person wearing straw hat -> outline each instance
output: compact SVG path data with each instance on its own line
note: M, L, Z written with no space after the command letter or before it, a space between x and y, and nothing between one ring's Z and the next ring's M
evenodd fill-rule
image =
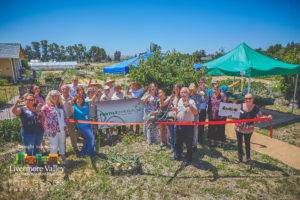
M109 98L111 99L111 98L115 92L113 84L113 83L116 81L109 78L108 79L105 83L105 85L109 87L110 91L108 95Z
M200 94L197 93L197 89L194 83L191 83L189 87L190 94L190 98L193 99L196 105L196 107L198 111L200 110L200 106L202 102L202 98L201 98ZM197 151L198 137L198 125L195 125L194 128L193 146L193 150L196 152ZM195 117L194 121L197 122L199 121L199 117L198 112L195 116Z

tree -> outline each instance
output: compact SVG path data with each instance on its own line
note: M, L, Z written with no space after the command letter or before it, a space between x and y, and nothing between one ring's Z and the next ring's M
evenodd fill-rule
M219 51L216 52L214 57L216 58L220 57L225 54L225 50L222 46L219 50Z
M181 84L183 86L189 86L190 83L197 83L199 79L205 76L205 67L198 71L193 70L194 59L190 56L187 56L179 53L174 50L171 52L169 51L163 56L160 52L156 51L153 57L148 57L146 63L143 59L138 65L140 66L137 68L131 67L130 69L129 78L134 81L136 81L141 84L145 87L153 82L157 84L158 88L164 89L167 94L171 94L173 85L177 83Z
M195 61L195 63L201 63L201 58L206 56L206 54L205 50L202 50L198 51L193 52L193 54L192 55Z
M121 52L120 51L116 51L114 54L114 60L116 61L120 61L121 59Z
M89 59L94 62L101 62L101 60L105 60L107 56L106 57L106 53L104 49L97 46L91 46L91 47L88 52Z
M34 49L33 54L33 59L38 59L38 61L41 57L40 48L40 43L38 42L31 42L33 49Z
M72 46L68 46L66 47L66 51L68 54L68 58L67 56L68 60L69 61L74 61L75 59L75 54L74 47Z
M65 59L65 49L64 45L61 45L58 49L58 56L57 56L59 61L64 61Z
M47 40L44 40L40 41L40 42L42 49L42 54L43 52L41 60L44 61L48 61L49 60L48 53L48 41Z
M152 42L150 44L150 52L157 52L155 51L161 52L161 46Z
M50 57L52 60L56 60L58 59L59 51L59 46L55 43L53 43L49 45L49 49Z
M109 62L113 61L112 60L110 56L108 54L106 60Z
M25 49L24 50L25 57L26 57L28 61L29 59L29 61L33 59L34 57L34 53L31 47L31 46L26 45Z

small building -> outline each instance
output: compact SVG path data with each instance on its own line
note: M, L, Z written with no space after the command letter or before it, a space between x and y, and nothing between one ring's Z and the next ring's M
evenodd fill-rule
M22 49L21 44L17 43L0 43L0 77L7 78L8 78L10 82L17 83L17 82L21 77L21 72L23 71L22 67L22 63L21 60L24 59L24 53Z
M45 62L31 61L28 63L32 70L61 70L72 69L76 69L77 67L77 62Z

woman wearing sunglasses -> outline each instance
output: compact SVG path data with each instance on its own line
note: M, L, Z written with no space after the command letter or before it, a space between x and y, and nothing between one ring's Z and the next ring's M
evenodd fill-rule
M235 162L236 164L242 162L243 158L243 146L242 148L243 142L243 138L244 138L246 153L246 159L247 159L246 163L251 163L250 150L250 140L252 135L254 131L254 122L245 122L241 123L236 123L235 126L236 133L237 137L238 147L238 158ZM257 118L262 116L262 114L258 106L254 104L253 103L254 99L252 94L246 94L244 98L245 102L242 105L240 117L240 119L250 119ZM272 118L271 114L267 117Z
M42 105L39 103L37 107L33 107L36 102L34 95L29 93L25 93L23 97L25 102L25 106L19 107L19 103L21 102L21 99L18 99L13 108L12 111L15 115L20 116L20 117L22 124L21 133L22 139L24 143L25 148L25 152L28 156L32 156L37 154L39 151L40 145L42 141L44 129L41 120L41 116L40 109Z
M34 84L30 87L30 92L32 95L33 93L37 103L41 103L43 105L45 104L45 100L44 96L42 96L41 92L42 94L42 92L39 86Z
M62 161L66 164L68 164L68 162L65 157L65 146L66 134L68 134L68 130L67 123L68 118L64 110L64 107L60 93L56 90L51 90L48 94L46 98L46 104L42 107L42 111L44 122L45 133L48 137L50 144L50 154L57 154L59 148L59 152L61 156Z

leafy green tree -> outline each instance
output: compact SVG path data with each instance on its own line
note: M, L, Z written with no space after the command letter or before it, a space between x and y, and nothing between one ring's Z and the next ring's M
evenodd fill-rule
M112 60L110 56L108 54L106 60L109 62L113 61Z
M66 51L64 45L62 45L59 47L58 54L58 60L60 61L64 61L66 56L65 55Z
M59 46L55 43L53 43L49 45L49 49L50 57L52 60L58 60L59 48Z
M26 45L25 49L24 50L25 58L26 56L27 60L32 60L34 57L34 53L31 47L31 46Z
M199 79L205 76L205 70L204 68L198 71L193 70L194 59L190 56L185 56L173 50L172 52L168 51L163 56L159 51L155 51L155 52L153 57L148 57L147 61L142 60L139 64L139 68L130 67L129 79L133 80L138 82L144 86L146 86L153 82L160 88L166 90L167 94L171 94L173 85L177 83L181 84L183 86L189 86L190 83L197 83Z
M41 60L44 61L48 61L49 60L48 53L48 41L47 40L44 40L40 41L40 42L42 49L42 56Z
M120 51L116 51L114 54L114 60L116 61L120 61L121 59L121 52Z
M206 54L205 50L202 50L198 51L193 52L193 54L192 55L195 61L195 63L201 63L201 58L205 56L206 56Z
M74 46L67 46L66 49L66 53L68 53L68 58L67 56L68 60L69 61L74 61L75 59L75 53Z
M33 59L40 59L41 58L40 47L40 43L38 42L31 42L34 52L33 50Z
M96 46L91 46L91 47L88 52L88 55L91 61L96 62L101 62L101 60L105 60L107 56L106 57L106 53L104 49Z
M155 51L161 52L161 46L152 42L150 44L150 52L157 52Z

